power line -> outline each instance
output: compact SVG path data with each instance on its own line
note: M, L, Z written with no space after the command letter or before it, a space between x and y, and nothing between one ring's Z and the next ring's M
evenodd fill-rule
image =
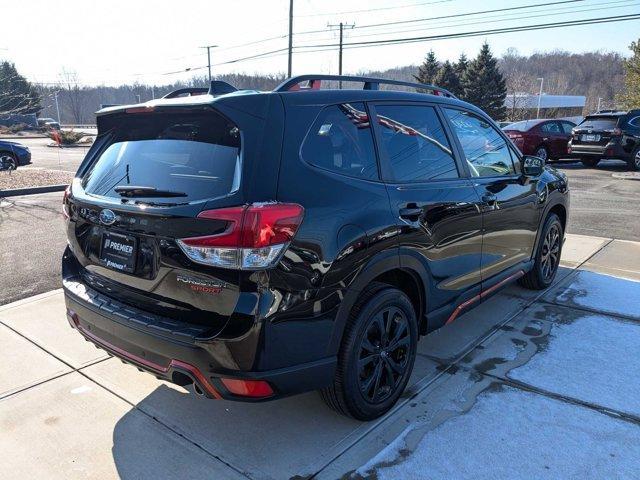
M543 13L537 13L534 15L523 15L514 17L512 16L508 17L501 15L489 20L478 19L471 22L451 22L441 23L434 26L397 30L356 35L353 35L349 38L361 38L375 36L380 36L403 33L441 29L447 27L467 26L481 24L489 24L515 20L519 20L544 17L554 14L562 15L605 10L610 10L618 8L628 8L636 5L628 5L636 0L615 0L617 1L606 2L589 8L575 9L568 12L565 10L572 7L562 7L558 9L548 10ZM514 15L513 13L506 15Z
M344 44L344 48L353 48L369 46L389 45L415 43L424 41L468 37L525 31L529 31L547 29L558 28L566 26L577 26L604 23L609 23L634 20L640 19L640 14L625 15L565 21L552 23L528 25L493 29L427 36L399 38L367 41L353 42ZM301 46L299 48L335 47L339 44L320 44Z
M298 18L312 17L325 16L336 16L346 14L358 13L362 13L376 11L381 11L394 9L406 8L410 8L418 6L429 5L444 3L449 3L454 0L434 0L436 1L423 2L401 5L396 5L388 7L371 8L358 10L335 12L320 13L301 15L295 16Z
M414 19L374 24L367 24L358 26L357 29L381 26L395 25L399 24L414 23L442 19L452 18L500 12L517 10L562 4L582 2L586 0L562 0L564 1L559 1L535 4L531 5L523 5L519 6L488 10L472 12L425 18L419 19Z

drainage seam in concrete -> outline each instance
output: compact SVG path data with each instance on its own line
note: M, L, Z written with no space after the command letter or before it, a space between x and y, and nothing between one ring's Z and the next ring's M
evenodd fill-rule
M570 404L587 408L616 419L626 421L635 425L640 426L640 417L633 414L624 412L594 403L578 399L574 397L563 395L522 382L507 377L503 378L492 374L478 371L474 369L464 369L468 371L471 370L482 375L495 379L510 386L518 389L550 398Z
M334 457L321 468L307 478L312 479L324 471L328 466L346 453L374 430L385 420L395 413L400 408L415 398L431 384L445 374L448 370L454 366L458 366L459 361L481 344L488 340L499 332L502 327L527 310L547 293L549 289L545 289L528 302L522 307L510 315L506 320L495 326L491 330L456 357L453 363L445 364L440 360L425 354L418 354L421 356L446 366L444 370L425 385L417 390L401 404L399 404L381 418L369 429L360 437L351 443L341 452ZM581 262L555 286L558 287L571 276L576 274L581 266L583 265L614 241L614 239L609 239L587 258ZM418 381L416 385L421 384Z
M550 300L541 299L541 303L544 303L549 305L563 307L587 313L594 314L611 317L622 321L636 323L640 322L640 320L638 317L634 317L621 313L617 312L613 312L601 311L591 308L583 306L573 305L569 305Z

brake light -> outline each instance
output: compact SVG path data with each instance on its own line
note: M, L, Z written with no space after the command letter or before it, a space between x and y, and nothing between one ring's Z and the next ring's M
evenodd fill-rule
M304 209L300 205L275 203L271 204L257 204L203 211L197 218L223 220L227 222L225 230L221 234L180 239L177 242L185 254L192 260L199 263L226 268L253 269L267 268L275 264L286 247L295 235L303 217Z
M71 195L71 185L69 185L65 190L63 196L63 201L62 212L65 219L68 220L70 219L69 200L69 199Z

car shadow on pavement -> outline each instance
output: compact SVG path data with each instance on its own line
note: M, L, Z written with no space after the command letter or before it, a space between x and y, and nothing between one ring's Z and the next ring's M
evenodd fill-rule
M375 422L361 423L336 414L327 408L315 392L264 403L242 403L226 401L210 401L168 384L147 383L153 386L144 391L132 384L117 386L116 392L136 406L118 421L113 432L113 457L121 478L158 478L154 475L140 474L140 446L154 442L153 433L136 427L137 422L130 417L143 413L168 429L167 434L184 438L197 450L203 452L227 473L219 478L245 475L251 478L305 478L318 472L366 436L365 442L376 435L367 435L395 412ZM505 379L507 365L522 366L519 343L515 341L496 341L514 334L510 325L530 327L528 317L534 315L533 321L555 324L564 323L553 313L558 307L563 312L575 311L574 317L589 316L591 312L606 311L606 315L633 319L635 310L640 311L640 300L630 300L636 296L640 299L640 283L589 271L572 271L563 268L557 282L545 292L533 292L514 285L470 311L442 330L429 335L421 341L421 353L418 357L413 381L405 396L406 404L394 411L407 410L410 398L428 391L433 380L442 376L445 366L457 363L463 368L472 368L482 375L489 374ZM467 364L474 355L484 358L505 357L504 361L489 363L500 366L500 372L486 370L486 362L482 363L484 370ZM199 468L186 455L180 468L185 477L199 478ZM535 355L543 355L553 347L554 338L550 337L525 360L527 364ZM114 368L132 368L112 359ZM618 310L609 305L619 301L621 305ZM134 377L129 373L125 376L130 382ZM600 292L605 292L608 299L603 299ZM504 349L511 348L513 352L498 351ZM622 306L625 295L629 299Z

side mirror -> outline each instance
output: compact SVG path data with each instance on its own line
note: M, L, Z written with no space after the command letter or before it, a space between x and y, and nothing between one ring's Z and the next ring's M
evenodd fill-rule
M531 177L536 177L542 174L545 164L544 160L538 157L532 156L523 156L523 172L524 176Z

